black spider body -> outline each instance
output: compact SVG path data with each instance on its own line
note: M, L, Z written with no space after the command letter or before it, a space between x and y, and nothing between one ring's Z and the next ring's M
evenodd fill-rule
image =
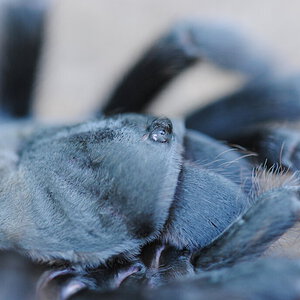
M226 296L241 299L258 299L262 293L274 296L278 290L270 288L272 282L280 282L278 275L271 277L273 260L258 260L268 247L297 222L300 214L298 173L289 172L274 174L259 166L267 156L271 163L279 163L279 154L283 153L283 167L298 170L298 133L295 129L276 127L273 122L298 121L300 93L296 84L297 80L279 80L272 77L271 67L251 46L232 30L191 21L183 21L155 43L121 81L98 116L84 123L67 126L49 126L35 123L32 119L16 122L15 117L20 115L13 105L7 105L13 94L3 88L4 115L12 118L0 127L1 142L0 243L2 249L15 250L30 256L33 260L53 264L41 277L37 285L36 299L124 299L133 297L138 299L167 298L175 295L179 300L188 297L186 286L191 286L191 297L218 299ZM243 90L189 115L184 122L145 114L143 110L156 94L174 77L199 59L208 59L223 68L244 72L250 79ZM39 49L42 12L38 13L38 22L28 23L18 16L23 6L11 8L6 30L11 34L23 27L24 49L32 48L32 39L26 43L26 36L35 36L35 49ZM280 260L274 264L289 278L300 276L299 260L291 268L291 262ZM237 143L258 152L258 156L250 156L240 149L229 146L224 141ZM11 80L18 86L14 68L2 68L7 82ZM287 280L291 291L288 300L300 295L294 280ZM249 280L254 292L242 296L241 288ZM30 102L28 85L24 95L27 106L21 113L26 116ZM263 283L256 279L260 267ZM33 56L32 65L36 65L38 56ZM23 281L30 285L37 283L33 280ZM9 46L13 48L14 40L8 39ZM33 270L41 271L36 265L30 265ZM252 262L249 274L245 271ZM284 142L288 147L281 151Z

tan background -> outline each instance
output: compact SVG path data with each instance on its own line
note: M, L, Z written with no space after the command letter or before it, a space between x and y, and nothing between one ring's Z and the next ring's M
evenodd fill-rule
M299 53L300 45L299 33L300 27L300 1L292 0L287 1L279 0L253 0L249 1L237 0L181 0L177 1L163 0L58 0L52 2L52 7L50 11L46 47L37 91L36 112L41 118L51 120L73 120L86 118L99 103L104 100L113 85L122 73L145 47L160 33L176 20L189 16L197 16L202 19L230 22L254 36L259 43L267 46L282 66L295 70L300 70L300 57ZM180 115L194 107L238 86L242 80L231 74L223 73L206 65L195 68L173 83L150 110L167 115Z

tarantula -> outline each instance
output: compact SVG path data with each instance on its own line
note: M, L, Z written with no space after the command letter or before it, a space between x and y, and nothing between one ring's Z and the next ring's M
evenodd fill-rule
M16 117L27 116L30 111L30 92L41 45L44 12L31 7L18 6L10 9L6 16L6 37L2 54L8 56L15 66L2 64L2 92L3 123L1 127L1 181L0 240L2 249L19 251L44 266L29 265L39 275L46 269L37 285L37 299L149 299L174 297L178 299L220 299L226 296L235 299L262 299L263 295L277 299L296 299L299 295L300 260L260 258L269 246L297 222L300 214L298 169L299 159L298 133L296 127L300 112L298 78L285 80L273 78L270 64L233 30L194 21L182 21L156 41L153 45L122 80L111 96L107 104L95 118L79 124L64 126L52 126L40 124L29 118L17 121ZM222 68L241 71L250 79L243 89L187 116L185 122L142 114L144 108L169 81L199 59L207 59ZM267 159L267 164L282 166L279 172L270 172L260 164ZM229 146L231 142L259 153L255 156L240 147ZM22 47L24 56L15 56L15 47ZM247 285L252 289L244 290Z

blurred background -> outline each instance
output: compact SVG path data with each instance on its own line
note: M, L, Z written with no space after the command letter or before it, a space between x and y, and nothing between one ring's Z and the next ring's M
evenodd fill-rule
M163 0L54 0L48 1L51 6L47 24L46 41L36 92L35 111L41 119L55 121L70 121L84 119L90 115L94 108L104 101L111 90L123 73L138 57L149 44L177 20L191 16L206 20L231 23L246 34L251 36L255 43L267 49L284 72L295 72L300 70L300 41L299 37L300 27L300 2L296 0L254 0L250 1L230 0L225 1L211 0ZM203 63L194 67L172 83L149 109L152 112L172 116L180 116L190 110L240 86L244 80L239 76L218 70L207 64Z

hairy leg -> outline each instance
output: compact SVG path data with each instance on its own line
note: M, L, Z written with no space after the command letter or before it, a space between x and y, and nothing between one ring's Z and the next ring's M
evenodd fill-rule
M299 120L300 110L300 76L296 76L292 78L282 79L263 79L260 81L255 81L247 85L239 91L231 95L224 97L209 105L189 115L186 120L186 124L187 128L198 130L215 138L239 144L243 143L243 137L250 131L261 123L272 122L280 122L295 121Z
M195 253L193 260L196 268L200 273L205 270L218 269L224 267L230 266L240 261L250 260L258 256L262 255L267 248L298 221L300 217L300 203L298 193L298 187L289 186L278 188L261 194L251 208L235 222L219 237L211 244Z
M4 8L2 25L3 29L2 34L3 36L1 48L0 80L1 80L0 97L1 108L4 116L19 117L24 117L31 113L33 93L37 70L41 52L45 21L46 7L37 2L25 3L27 1L19 1L19 3L7 4Z
M169 31L154 43L128 72L124 76L109 98L103 112L107 114L118 112L138 112L143 110L150 101L173 79L198 60L208 60L222 68L243 72L253 78L268 73L269 69L268 59L252 46L251 42L244 40L242 36L232 28L223 24L218 24L202 23L195 20L186 20L178 23Z
M194 251L209 244L227 228L232 222L250 206L250 199L245 195L240 187L223 176L201 168L195 164L184 162L182 170L180 174L174 200L171 206L168 219L162 234L161 239L167 243L175 246L179 249L187 249Z

